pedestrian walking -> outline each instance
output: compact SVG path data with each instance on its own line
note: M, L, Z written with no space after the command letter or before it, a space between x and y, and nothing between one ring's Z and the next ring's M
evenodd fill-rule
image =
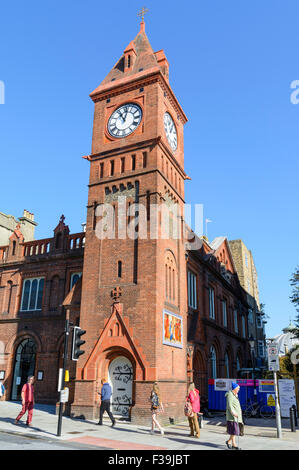
M152 421L151 434L155 434L155 426L157 426L160 431L161 435L164 435L164 431L158 421L157 416L159 413L163 413L164 409L163 404L161 398L160 390L157 382L154 382L152 390L150 396L151 407L152 417Z
M242 412L240 403L238 398L238 394L240 387L236 382L232 382L232 390L228 391L225 396L226 398L226 410L227 432L231 437L226 441L227 448L234 450L241 450L236 443L236 436L240 436L240 426L243 426Z
M21 395L22 403L22 409L15 421L15 424L18 424L21 418L26 412L27 411L28 412L27 416L27 420L26 422L27 426L31 426L34 404L34 385L33 387L34 380L34 376L29 376L28 379L27 383L22 387Z
M102 425L103 423L103 415L105 411L106 411L112 423L112 427L115 425L116 421L111 411L110 410L110 401L112 393L112 390L110 385L104 377L101 381L102 386L100 394L101 396L100 415L98 425Z
M190 401L192 409L192 414L188 418L190 429L190 435L188 436L194 436L192 437L199 438L200 436L200 430L198 421L198 417L197 413L201 412L200 411L200 400L199 391L195 388L195 384L192 382L189 386L188 391L188 395L186 398L186 400Z

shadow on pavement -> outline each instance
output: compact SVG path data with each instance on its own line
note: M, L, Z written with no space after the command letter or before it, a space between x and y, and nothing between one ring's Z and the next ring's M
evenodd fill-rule
M225 450L225 449L224 445L219 445L208 442L200 441L200 439L195 441L192 440L178 439L170 437L168 438L171 442L172 441L184 444L190 444L198 446L198 447L203 446L209 447L216 448L220 450Z
M14 425L15 431L20 430L18 431L26 429L27 431L30 430L40 432L47 435L56 436L56 434L48 432L43 429L35 427L33 425L29 427L25 424L25 421L23 422L20 420L18 424L15 424L15 419L11 418L0 418L0 422L5 422Z

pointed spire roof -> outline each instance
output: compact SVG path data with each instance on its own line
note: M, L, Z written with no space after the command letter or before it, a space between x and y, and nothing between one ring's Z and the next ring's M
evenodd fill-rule
M159 56L156 55L151 46L148 38L145 32L145 25L144 21L141 21L140 26L140 30L135 39L131 41L125 49L123 54L106 77L101 83L99 87L90 94L91 97L100 92L108 85L113 85L113 82L122 79L131 78L135 75L141 75L145 72L154 69L163 73L162 67L159 63L161 59L161 51L159 51ZM131 66L127 67L126 59L129 54L131 54ZM168 61L167 60L163 52L164 61Z

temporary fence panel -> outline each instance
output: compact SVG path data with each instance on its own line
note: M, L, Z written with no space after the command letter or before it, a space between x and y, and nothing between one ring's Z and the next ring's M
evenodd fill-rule
M231 388L231 383L236 382L240 386L240 390L238 396L243 411L250 403L257 401L263 405L267 405L267 402L272 403L270 395L275 399L274 386L273 380L255 380L255 388L253 379L208 379L209 403L209 409L214 410L225 411L226 407L226 400L225 395ZM254 392L256 387L256 399ZM272 406L273 410L276 407Z

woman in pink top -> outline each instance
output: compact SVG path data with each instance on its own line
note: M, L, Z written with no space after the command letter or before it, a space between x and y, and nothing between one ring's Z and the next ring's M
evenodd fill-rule
M200 432L197 413L201 412L200 411L200 401L199 392L195 387L194 383L192 382L189 387L188 392L187 401L188 399L191 403L193 414L190 418L188 415L188 419L190 428L190 436L195 436L193 437L199 438L200 436Z

